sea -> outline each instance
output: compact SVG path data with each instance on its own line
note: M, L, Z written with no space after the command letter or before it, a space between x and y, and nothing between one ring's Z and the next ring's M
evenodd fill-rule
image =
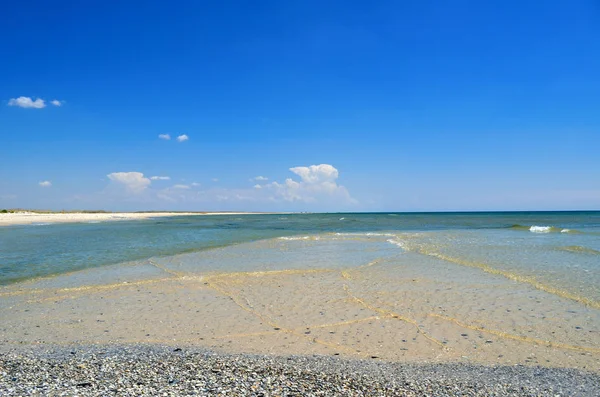
M130 221L112 221L96 223L40 224L0 227L0 286L98 267L158 258L164 260L185 253L185 266L197 273L208 271L230 271L299 268L359 266L380 257L392 257L408 251L414 267L422 258L422 268L425 272L432 258L470 270L474 274L484 272L528 284L543 291L596 308L600 308L600 212L596 211L573 212L382 213L250 214L246 215L180 216ZM243 250L244 243L270 240L311 241L313 245L294 255L280 255L274 264L274 256L267 253L258 258L243 254L231 256L226 253Z

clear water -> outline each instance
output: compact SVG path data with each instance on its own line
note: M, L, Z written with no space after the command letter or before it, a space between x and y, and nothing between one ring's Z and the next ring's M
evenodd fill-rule
M324 241L331 240L331 249L354 254L339 256L342 262L357 258L377 257L378 253L360 254L367 246L351 241L342 247L335 235L377 233L379 252L394 249L454 263L477 272L486 271L531 284L548 292L600 307L600 212L515 212L511 213L381 213L200 216L164 218L137 221L13 226L0 228L0 285L29 279L124 262L141 261L152 257L167 262L175 255L223 247L246 242L284 237L307 238L322 236ZM243 271L254 254L267 266L268 258L255 253L241 252L235 261L228 262L221 256L211 263L210 270ZM317 251L312 259L304 253L299 257L290 257L294 267L308 266L322 257ZM185 267L206 266L206 260L196 262L193 255L185 261ZM320 243L320 250L328 249Z

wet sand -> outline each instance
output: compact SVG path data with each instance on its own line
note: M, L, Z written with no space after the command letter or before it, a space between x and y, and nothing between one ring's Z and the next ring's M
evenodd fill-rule
M473 365L516 365L575 368L600 373L600 315L597 309L498 275L411 252L396 253L384 238L347 238L333 241L314 239L281 239L267 240L196 253L99 268L11 285L0 288L0 342L4 347L37 345L48 346L149 344L208 348L219 352L284 355L315 355L408 363L459 363Z

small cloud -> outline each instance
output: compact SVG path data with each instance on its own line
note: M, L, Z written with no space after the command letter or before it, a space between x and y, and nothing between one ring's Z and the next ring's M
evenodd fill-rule
M202 185L201 184L196 182L192 182L194 183L191 183L191 186L197 187Z
M184 135L181 135L176 138L178 142L183 142L189 140L189 138L186 134L182 134Z
M37 100L32 100L32 98L22 96L17 98L13 98L8 101L8 106L15 106L23 108L33 108L40 109L46 107L46 104L44 100L40 98L35 99Z
M212 182L217 182L220 180L217 178L212 178Z
M170 180L170 177L168 176L153 176L149 178L152 180Z
M258 176L253 178L249 181L258 181L256 182L267 181L268 179L268 178L263 176Z
M151 184L151 180L144 177L143 173L137 172L117 172L106 175L113 183L124 186L128 192L136 194L140 193L144 190Z
M168 134L160 134L158 135L159 139L166 140L170 140L171 138L172 137Z
M172 188L177 189L190 189L190 186L182 184L177 184L172 187Z
M41 181L43 182L39 182L39 186L44 187L48 187L52 186L52 183L49 181Z
M262 186L258 184L257 184L253 186L255 187L253 188L258 189L262 189Z
M59 107L63 105L64 101L56 100L57 99L53 100L50 103L55 106Z

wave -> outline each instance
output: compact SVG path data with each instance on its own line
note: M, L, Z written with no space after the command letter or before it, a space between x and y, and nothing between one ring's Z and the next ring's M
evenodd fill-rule
M544 283L531 276L515 273L510 271L497 268L489 264L447 255L443 253L428 249L428 246L411 245L403 248L406 250L412 252L437 258L442 260L460 265L479 269L485 272L496 275L502 276L508 279L519 282L528 284L535 288L563 298L572 300L596 309L600 309L600 301L583 296L577 294L559 287Z
M406 251L408 251L408 249L405 243L399 240L393 239L388 239L387 242L388 242L399 247L400 248Z
M282 240L291 241L310 240L320 240L320 237L318 236L292 236L290 237L280 237L277 239Z
M370 237L374 236L389 237L394 237L397 235L390 233L386 233L370 232L362 233L358 232L352 233L343 233L339 232L334 234L337 236L366 236Z
M515 230L529 231L533 233L569 233L573 234L577 233L578 234L583 232L572 229L556 227L557 226L547 226L533 225L529 226L517 224L513 224L508 228Z
M594 249L581 246L575 246L577 245L573 246L570 246L560 247L557 249L564 251L575 253L579 253L595 255L600 255L600 251Z
M531 232L536 233L545 233L558 232L562 230L552 226L538 226L534 225L529 228L530 233Z

